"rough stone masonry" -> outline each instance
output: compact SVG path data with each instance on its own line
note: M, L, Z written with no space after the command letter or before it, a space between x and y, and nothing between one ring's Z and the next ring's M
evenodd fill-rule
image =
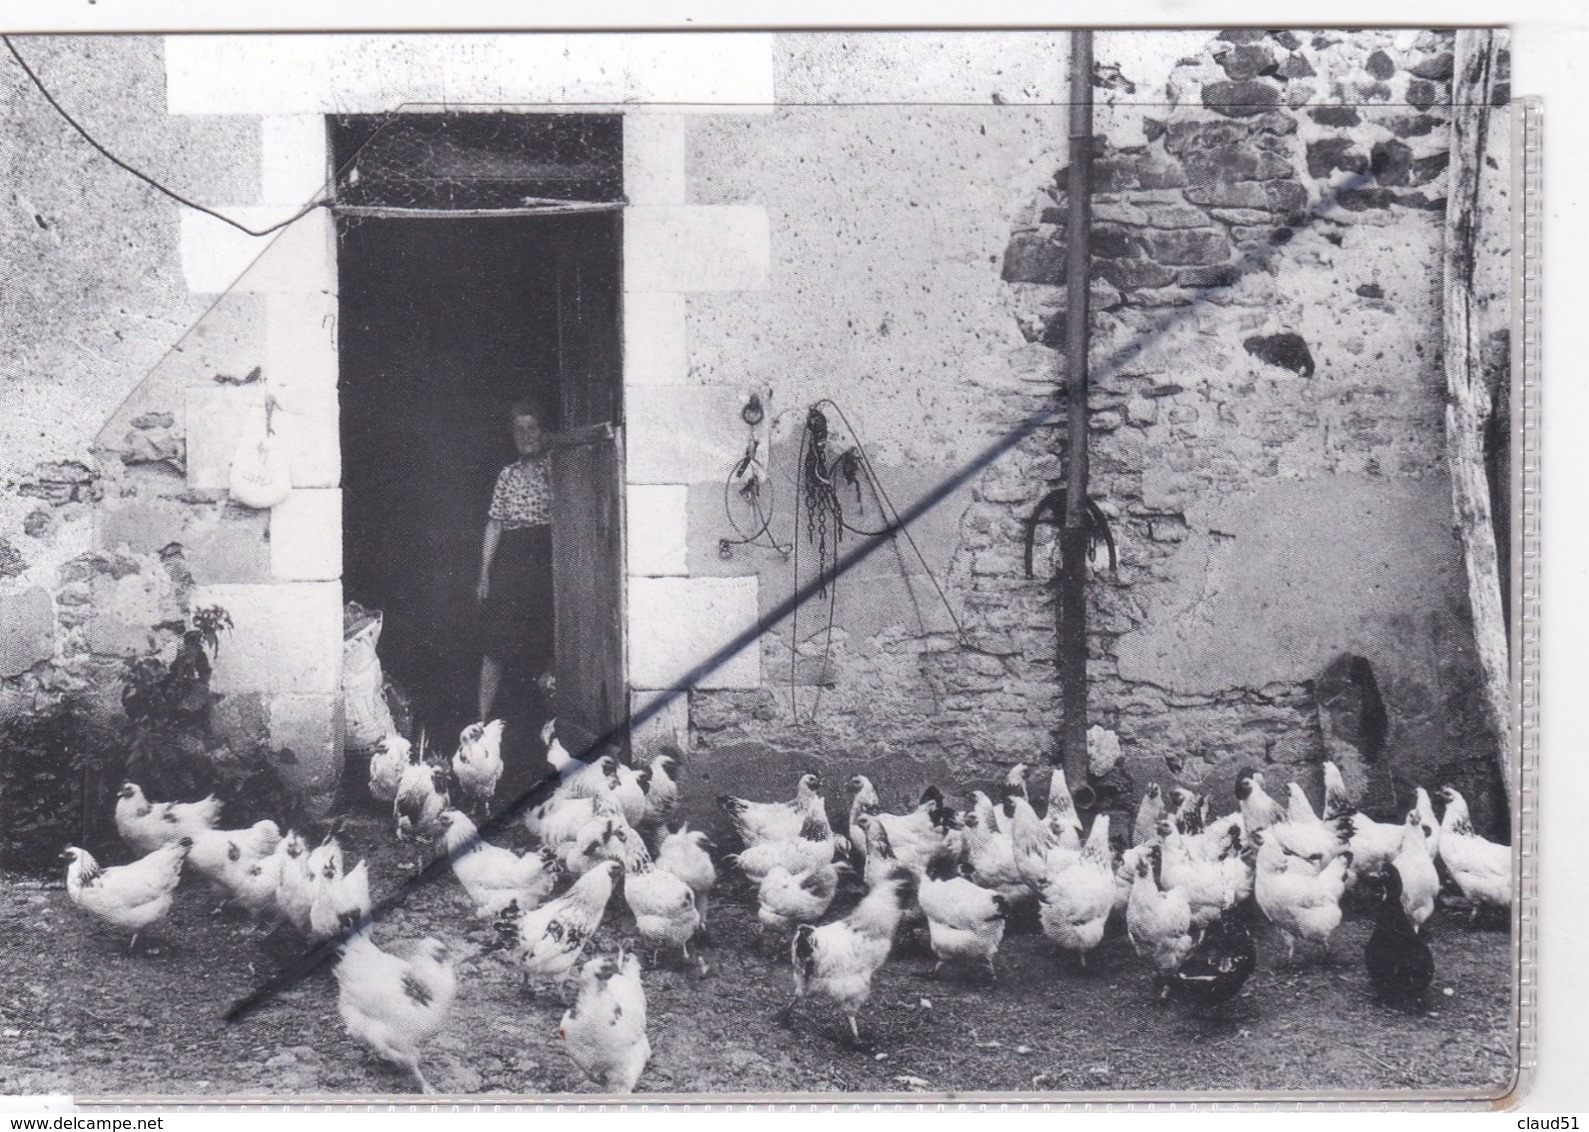
M1119 733L1125 758L1096 788L1102 805L1131 809L1147 781L1190 784L1225 799L1240 768L1262 766L1278 784L1297 777L1318 797L1320 760L1342 761L1369 808L1388 814L1418 786L1451 780L1481 800L1491 795L1469 618L1444 466L1438 292L1453 41L1449 33L1304 34L1227 31L1169 66L1163 102L1102 95L1093 211L1092 492L1110 518L1121 556L1118 571L1096 570L1090 592L1090 716ZM1023 577L1022 524L1041 495L1063 481L1063 416L984 474L962 516L948 589L964 626L844 642L820 716L801 729L774 693L695 693L690 718L695 739L741 758L762 743L794 753L833 749L911 791L947 768L960 783L995 781L1016 760L1040 764L1057 755L1051 532L1040 528L1037 578ZM1028 344L1011 352L1007 369L976 374L987 420L1005 429L1042 410L1057 410L1064 328L1065 174L1063 168L1016 223L1000 266L1007 306ZM915 715L880 691L891 666L921 666L932 690ZM1389 732L1364 745L1360 700L1377 704ZM1326 676L1344 665L1362 677L1342 709ZM1152 86L1151 72L1116 69Z
M1098 787L1106 805L1131 806L1149 779L1219 792L1249 763L1311 783L1326 751L1374 749L1364 782L1381 791L1452 780L1489 816L1475 664L1442 450L1439 283L1453 42L1449 33L1239 31L1210 36L1100 33L1094 211L1092 489L1120 547L1119 571L1097 570L1091 589L1091 717L1119 733L1123 758ZM856 411L895 503L905 507L980 443L1045 410L1057 416L926 519L916 535L945 601L907 548L885 550L840 589L831 634L823 610L763 639L760 687L691 691L683 724L702 789L783 797L803 763L872 770L892 806L935 778L965 788L1056 752L1052 532L1039 529L1034 579L1022 564L1023 522L1062 477L1063 130L1042 106L1063 66L1062 37L1003 38L775 36L768 70L782 106L765 115L698 115L678 125L678 178L633 188L693 207L765 207L772 231L770 287L660 296L678 316L679 374L625 388L632 405L739 406L746 384L777 387L776 411L833 395ZM185 289L179 212L90 155L62 149L49 111L19 89L0 92L4 118L59 162L19 173L7 238L35 264L3 300L18 324L47 327L38 347L4 346L8 411L39 426L6 451L0 500L0 719L77 694L112 713L127 658L172 650L191 604L223 597L241 623L222 653L217 718L244 742L331 750L338 627L334 327L337 303L324 232L301 224L225 299ZM324 121L169 113L158 40L38 41L43 63L129 93L128 108L102 120L190 162L199 198L224 206L283 203L259 163L289 141L317 177L322 166L298 136L321 138ZM223 471L262 364L270 381L295 381L305 434L294 475L315 505L266 518L227 501ZM759 572L762 609L788 591L786 562L720 561L722 481L636 479L688 498L688 580ZM258 652L247 638L312 604L330 637ZM913 106L897 58L929 59L952 98ZM1506 170L1495 169L1489 260L1504 264ZM1490 270L1495 353L1505 371L1505 271ZM678 412L685 448L736 420ZM412 85L424 66L387 60ZM1364 724L1375 701L1384 712L1383 734ZM787 433L768 456L790 467ZM626 358L631 379L657 358Z

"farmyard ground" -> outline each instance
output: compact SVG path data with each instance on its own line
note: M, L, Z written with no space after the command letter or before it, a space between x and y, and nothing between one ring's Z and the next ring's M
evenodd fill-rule
M757 950L752 894L734 877L719 888L705 979L680 967L645 971L653 1055L641 1092L722 1094L781 1093L1177 1091L1469 1089L1504 1092L1512 1077L1511 960L1506 932L1437 912L1431 944L1438 967L1431 1015L1408 1015L1380 1008L1370 1000L1360 955L1370 924L1352 911L1334 939L1335 965L1284 967L1284 947L1266 927L1259 929L1260 967L1226 1014L1206 1017L1154 1002L1150 976L1124 939L1110 933L1091 972L1080 972L1030 927L1007 936L996 988L977 972L953 972L935 983L922 977L932 959L916 945L903 943L880 974L862 1021L877 1053L856 1053L842 1044L843 1017L827 1002L803 1003L789 1029L773 1021L792 987L786 955ZM347 1038L337 1017L335 980L325 968L242 1021L222 1022L226 1008L298 953L286 934L268 942L238 918L209 915L213 902L199 882L184 880L173 915L129 958L125 939L71 908L58 880L43 884L0 874L0 1094L368 1095L408 1092L412 1083ZM564 1006L551 997L527 998L501 952L481 952L493 937L450 876L423 891L375 928L383 946L433 933L455 944L462 958L459 997L448 1027L427 1047L422 1064L440 1093L556 1094L591 1090L553 1036ZM369 855L377 893L393 884L403 860L384 827L358 819L343 836L353 858ZM613 947L629 925L617 895L596 944Z

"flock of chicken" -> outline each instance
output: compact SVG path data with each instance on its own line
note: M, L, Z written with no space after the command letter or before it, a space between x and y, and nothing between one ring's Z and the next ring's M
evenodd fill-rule
M1323 817L1294 782L1285 806L1266 793L1262 772L1241 774L1233 813L1211 820L1207 796L1149 785L1123 852L1111 846L1110 815L1100 813L1085 830L1062 772L1052 774L1042 815L1032 805L1025 766L1012 768L996 802L979 790L959 812L932 785L908 814L887 813L866 776L852 777L847 826L833 829L817 774L803 774L788 802L719 798L743 845L725 858L752 884L761 928L790 957L795 991L781 1021L807 996L828 998L843 1010L854 1045L864 1046L858 1020L879 971L906 933L922 926L937 964L972 963L997 980L996 958L1007 927L1023 905L1034 908L1044 936L1083 965L1115 922L1154 971L1160 993L1214 1006L1237 995L1257 960L1249 925L1257 910L1282 932L1291 962L1299 939L1328 952L1345 891L1360 885L1378 905L1364 960L1378 997L1392 1003L1420 1003L1434 971L1423 930L1440 887L1437 859L1474 907L1511 905L1512 851L1475 835L1463 796L1446 786L1439 821L1423 788L1404 823L1380 824L1354 810L1337 767L1326 762ZM527 990L576 988L557 1032L571 1059L603 1092L631 1093L651 1058L640 952L657 965L664 953L708 974L689 946L704 934L718 867L705 833L674 823L682 755L670 749L636 769L607 754L587 763L568 754L549 722L541 735L558 780L548 798L521 817L538 848L523 854L485 841L470 813L489 815L503 771L500 721L466 727L449 766L394 734L378 747L370 763L369 792L390 813L398 839L441 839L460 886L521 970ZM150 803L136 784L125 785L115 806L117 832L140 859L106 868L80 847L67 849L67 894L75 905L137 937L169 911L184 866L202 875L227 901L273 929L291 926L308 944L338 940L338 1010L351 1036L431 1091L419 1067L419 1047L445 1024L459 986L446 944L428 937L393 955L373 942L368 864L347 868L336 822L316 844L267 820L244 829L219 830L220 802ZM614 954L585 954L619 890L633 928Z

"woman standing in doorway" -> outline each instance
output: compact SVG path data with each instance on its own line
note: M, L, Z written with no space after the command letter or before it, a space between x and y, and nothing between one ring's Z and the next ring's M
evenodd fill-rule
M511 665L533 675L543 694L549 689L553 649L554 610L552 580L551 489L546 415L539 405L523 399L509 407L509 421L518 460L504 468L497 478L484 535L476 595L482 610L484 646L478 693L479 720L489 720L507 667Z

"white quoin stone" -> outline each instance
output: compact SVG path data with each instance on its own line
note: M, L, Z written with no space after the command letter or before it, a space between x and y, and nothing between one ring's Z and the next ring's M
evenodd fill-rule
M624 283L626 292L721 292L766 290L769 285L771 253L770 226L765 208L753 205L629 207L624 214Z
M687 685L687 675L720 653L741 633L757 626L759 615L758 579L754 577L706 578L630 578L629 586L630 682L636 689L701 688L755 688L761 685L761 642L757 637Z
M340 578L342 567L342 492L338 489L294 489L284 502L272 509L269 531L272 577L284 581L330 581Z
M193 606L220 605L233 620L233 631L223 634L213 667L212 688L219 693L337 694L340 689L342 649L342 598L340 582L216 585L197 588L192 599Z
M336 787L343 764L342 730L337 698L329 695L292 695L273 696L268 702L267 717L271 747L277 751L288 750L292 751L292 761L281 766L284 777L303 793L312 796L325 794Z
M292 115L389 112L408 104L487 104L543 108L560 105L585 110L597 105L682 104L728 112L765 112L774 101L774 37L762 32L688 33L575 33L375 35L178 35L165 39L167 108L172 114Z
M631 205L640 206L682 205L686 203L686 163L687 119L676 113L627 114L623 121L624 195Z
M687 383L688 371L686 300L683 294L664 292L625 294L623 315L624 369L625 385L681 385Z
M264 389L258 385L231 387L218 385L210 388L189 388L185 395L185 429L187 449L187 481L189 487L198 490L224 490L229 486L231 466L241 440L244 427L263 403Z
M281 410L276 414L276 427L284 437L288 448L291 479L295 488L325 488L339 486L341 470L340 460L339 403L335 388L312 391L294 391L283 401Z
M627 523L626 545L628 557L627 573L638 577L675 576L687 574L688 487L681 485L635 485L628 488L626 505Z
M747 437L740 413L746 395L738 389L697 386L635 386L626 389L626 474L629 484L684 484L708 482L721 484L743 454Z
M181 215L180 257L187 289L197 294L246 293L253 294L335 292L334 232L329 209L316 208L274 234L255 237L209 215L186 209ZM227 216L258 232L293 215L294 208L240 207L226 210Z
M295 393L301 391L310 393L335 392L338 376L337 333L338 303L336 294L321 291L276 293L265 296L265 355L262 363L265 377L289 407Z
M323 115L315 114L269 116L261 120L261 201L264 205L302 207L324 195L329 181L327 120Z

